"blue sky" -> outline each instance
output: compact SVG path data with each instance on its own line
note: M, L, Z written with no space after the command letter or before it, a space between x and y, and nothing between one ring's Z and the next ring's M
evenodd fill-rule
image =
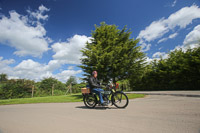
M140 38L138 45L142 47L142 51L146 53L148 62L154 59L159 59L160 57L167 58L170 51L181 48L184 49L198 47L200 38L200 0L167 0L163 1L159 0L154 0L150 1L144 0L74 0L20 0L16 1L12 0L0 0L0 73L4 73L8 74L9 78L24 78L39 81L46 77L54 77L63 82L65 82L72 75L79 77L82 77L83 71L76 66L80 64L81 55L80 50L85 46L85 42L91 40L91 31L94 30L94 24L98 25L104 21L108 24L115 24L121 29L126 25L132 32L131 38Z

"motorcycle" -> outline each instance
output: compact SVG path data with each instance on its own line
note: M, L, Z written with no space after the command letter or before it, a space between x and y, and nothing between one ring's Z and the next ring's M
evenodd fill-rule
M119 85L120 84L112 85L114 84L109 84L104 88L106 88L105 91L101 91L104 102L108 105L112 105L111 106L113 105L117 107L118 108L126 108L128 105L129 101L128 97L123 91L123 89L119 91L116 91ZM98 95L94 93L90 92L89 86L86 86L88 87L84 90L82 90L83 100L84 103L86 107L90 108L94 108L97 105L102 106L99 99Z

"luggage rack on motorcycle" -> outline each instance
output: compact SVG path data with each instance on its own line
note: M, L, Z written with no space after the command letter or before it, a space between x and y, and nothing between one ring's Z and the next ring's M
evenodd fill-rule
M90 90L90 88L86 87L88 88L81 88L82 95L83 94L87 94L91 93Z

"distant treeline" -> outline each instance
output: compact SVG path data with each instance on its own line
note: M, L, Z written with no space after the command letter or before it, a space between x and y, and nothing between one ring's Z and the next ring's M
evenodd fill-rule
M165 59L155 60L148 65L144 68L144 72L141 78L134 79L130 79L130 83L132 87L132 90L200 90L200 47L198 48L192 49L188 49L185 53L182 49L173 51L169 53L169 58Z
M31 80L21 79L14 79L8 80L6 74L0 74L0 99L19 98L28 98L33 96L34 97L48 96L55 95L65 95L71 93L76 93L81 92L81 88L85 87L87 85L84 83L79 83L79 85L76 81L76 78L72 76L69 79L66 83L63 83L52 77L43 79L41 82L36 82Z

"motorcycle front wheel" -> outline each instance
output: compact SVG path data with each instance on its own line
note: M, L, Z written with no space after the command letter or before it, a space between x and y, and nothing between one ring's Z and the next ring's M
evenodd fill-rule
M126 108L128 106L129 100L126 94L122 92L117 92L113 94L112 97L112 103L118 108Z

